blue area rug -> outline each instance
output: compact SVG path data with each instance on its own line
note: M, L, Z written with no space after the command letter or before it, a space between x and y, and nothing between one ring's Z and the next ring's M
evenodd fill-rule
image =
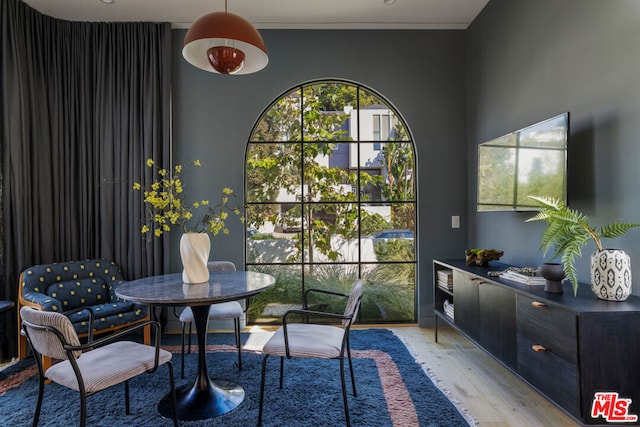
M348 385L351 422L353 426L469 426L463 416L447 398L431 381L403 344L391 331L384 329L352 330L352 351L358 397L353 397ZM278 386L279 358L270 358L267 369L263 426L344 426L344 417L338 361L293 359L285 361L285 384L281 391ZM143 374L130 382L132 415L125 415L124 402L124 386L120 385L89 397L87 406L88 426L169 426L173 423L157 414L156 404L169 390L167 368L162 367L154 374ZM239 373L235 365L237 361L232 334L210 334L208 344L208 366L211 377L230 380L242 385L245 390L245 399L237 409L211 420L179 423L184 426L254 426L257 420L262 355L247 351L243 352L243 370ZM27 375L33 371L34 362L28 358L0 372L0 424L4 426L31 426L37 395L37 377ZM40 420L40 426L70 426L79 424L79 397L77 393L55 384L47 384ZM173 360L177 385L192 383L196 375L197 354L186 354L185 380L180 380L180 359L178 338L169 335L162 343L175 352Z

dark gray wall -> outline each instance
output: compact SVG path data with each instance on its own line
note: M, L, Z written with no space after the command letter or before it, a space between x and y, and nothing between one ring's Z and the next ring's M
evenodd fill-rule
M222 187L229 186L242 192L245 148L252 127L264 108L285 91L297 84L321 78L340 78L359 82L381 93L396 107L406 120L415 141L417 153L419 211L418 230L419 308L420 324L428 324L433 316L431 259L446 257L461 257L466 247L467 231L463 228L451 230L451 215L462 215L466 208L467 176L466 167L464 31L261 31L269 53L269 65L262 72L245 76L220 76L201 71L183 61L180 53L185 30L174 30L173 89L173 118L174 152L179 164L199 157L206 169L206 178L192 184L188 191L202 197L214 197ZM243 258L242 226L234 224L230 236L213 239L212 259L228 259L242 266ZM173 270L180 271L178 250L173 255Z
M544 224L523 222L532 214L516 213L479 213L475 212L476 194L476 162L477 144L566 111L570 112L569 167L569 205L589 216L596 225L618 220L640 223L640 2L633 0L491 0L466 32L468 157L469 165L469 245L475 247L494 247L505 251L504 261L518 265L536 265L544 260L537 250ZM622 248L630 254L636 283L640 278L640 229L634 229L621 239L605 241L605 246ZM596 248L592 243L584 248L582 257L577 265L580 281L589 282L589 255ZM640 286L635 286L635 294L640 294Z

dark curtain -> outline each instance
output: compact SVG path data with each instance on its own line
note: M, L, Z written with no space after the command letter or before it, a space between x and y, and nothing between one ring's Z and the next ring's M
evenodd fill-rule
M144 208L139 191L132 191L132 183L152 181L151 170L145 167L145 160L152 157L160 164L169 164L170 144L170 63L171 29L169 23L83 23L63 21L44 16L18 0L1 0L0 12L0 130L2 221L2 245L0 299L17 301L19 273L34 264L90 258L104 258L117 261L127 279L167 272L169 251L167 239L145 240L140 231ZM4 324L2 356L15 354L16 327L15 315Z

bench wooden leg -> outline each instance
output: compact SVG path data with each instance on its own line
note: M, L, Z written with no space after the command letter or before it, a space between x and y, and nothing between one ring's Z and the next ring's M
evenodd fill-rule
M51 358L46 356L42 356L42 361L43 371L46 372L52 365L52 360ZM50 380L47 381L47 382L48 383Z
M143 328L143 334L144 344L149 345L151 345L151 325L148 325Z
M17 355L18 359L23 359L27 357L27 351L28 347L27 338L21 334L22 326L21 322L20 309L22 305L18 304L17 313L17 333L18 337L17 344Z

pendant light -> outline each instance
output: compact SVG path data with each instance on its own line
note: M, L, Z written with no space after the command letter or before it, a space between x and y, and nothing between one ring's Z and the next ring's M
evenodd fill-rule
M227 11L227 0L225 0L225 11L210 13L201 17L195 21L186 34L182 52L184 59L196 67L209 72L224 74L250 74L261 70L268 64L268 58L263 39L253 25L243 18Z

